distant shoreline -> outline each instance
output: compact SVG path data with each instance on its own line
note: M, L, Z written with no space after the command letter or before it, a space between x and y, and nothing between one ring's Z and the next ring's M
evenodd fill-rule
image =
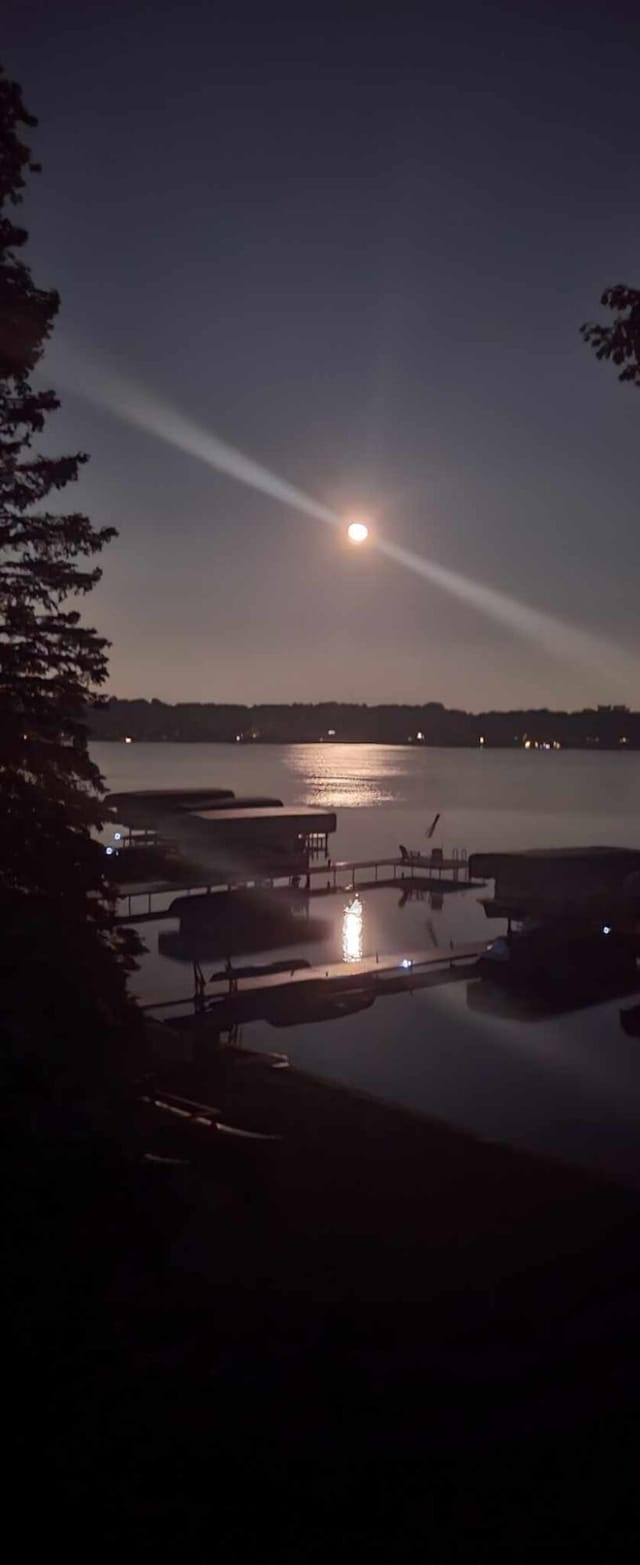
M285 737L258 739L254 741L243 741L245 747L258 748L273 748L292 745L315 747L319 743L326 743L327 747L334 746L366 747L372 744L390 748L441 750L473 750L479 747L470 742L449 743L437 742L426 742L422 744L386 739L367 740L343 738L326 741L289 736ZM172 736L151 736L143 735L137 738L131 737L131 743L160 745L167 744L237 746L232 739L212 738L188 738ZM622 746L614 744L586 745L568 742L558 748L573 752L618 754L637 753L640 749L640 744ZM120 745L127 742L123 736L106 736L90 733L89 743L95 743ZM511 744L487 743L484 748L488 750L513 751L524 747ZM545 748L538 745L538 750Z
M601 706L570 712L543 709L500 712L469 713L432 702L422 706L397 705L373 706L341 703L240 705L184 703L170 705L157 700L122 700L115 698L87 712L91 740L108 742L211 743L254 745L297 744L384 744L413 748L558 750L563 749L618 752L640 749L640 714L622 706Z

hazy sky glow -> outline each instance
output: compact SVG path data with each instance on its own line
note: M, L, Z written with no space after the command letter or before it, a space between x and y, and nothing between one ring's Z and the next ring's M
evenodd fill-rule
M227 476L307 517L344 530L346 521L212 433L198 428L172 409L161 406L148 392L127 382L103 364L85 362L59 338L56 361L57 383L132 425L150 432L176 449L207 464L214 471ZM598 634L581 631L502 592L485 586L396 544L378 533L368 543L394 562L511 631L516 638L533 641L534 646L599 678L602 671L622 689L636 675L632 660ZM352 542L363 543L369 531L362 522L352 522L346 531Z
M637 510L640 398L590 355L577 334L610 281L638 282L638 212L640 24L629 5L455 4L449 7L327 6L314 30L298 7L247 8L174 1L138 6L35 2L28 13L12 7L3 55L41 122L34 146L44 165L26 209L35 281L60 287L64 310L44 368L65 399L47 440L92 454L73 501L120 529L91 609L112 642L113 692L190 700L439 700L469 708L638 699L637 575L640 559ZM344 524L355 516L373 520L372 537L363 549L347 544Z

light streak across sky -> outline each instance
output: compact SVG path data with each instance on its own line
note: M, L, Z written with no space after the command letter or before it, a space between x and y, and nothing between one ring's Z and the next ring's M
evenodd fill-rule
M159 400L154 395L108 366L92 363L58 336L52 367L55 380L69 391L131 425L144 430L216 471L301 513L344 532L346 519L238 449ZM499 589L477 581L398 544L371 529L367 546L473 609L559 659L578 667L595 669L620 684L636 677L632 657L603 637L574 626Z

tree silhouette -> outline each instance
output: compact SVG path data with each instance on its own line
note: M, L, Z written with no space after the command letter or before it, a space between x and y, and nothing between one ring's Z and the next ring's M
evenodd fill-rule
M619 380L640 385L640 290L620 284L605 290L600 302L614 313L615 318L612 324L587 323L581 327L582 336L593 348L598 359L610 359L619 369Z
M21 202L27 173L39 170L22 138L23 129L37 123L24 107L20 88L0 70L0 910L3 914L3 983L0 1003L5 1059L37 1058L50 1080L72 1069L103 1070L105 1051L127 1013L126 978L139 945L116 929L112 896L103 875L103 851L94 834L102 822L103 781L89 754L84 713L107 675L106 641L83 623L72 599L90 591L101 575L91 560L115 534L112 528L97 529L79 512L59 513L54 497L77 477L85 455L52 457L34 450L34 441L59 405L55 392L35 387L31 377L44 352L59 305L58 293L37 288L20 253L28 235L13 219L12 209Z

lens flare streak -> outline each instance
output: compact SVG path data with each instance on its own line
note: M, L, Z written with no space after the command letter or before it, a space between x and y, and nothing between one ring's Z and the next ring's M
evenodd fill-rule
M54 378L71 392L164 441L220 473L332 527L343 528L345 519L206 429L202 429L176 410L168 408L146 391L106 366L88 363L69 343L58 338L50 354ZM571 625L504 592L477 582L376 534L373 546L382 555L521 637L547 649L555 658L595 670L625 687L636 674L635 660L604 638ZM362 531L356 540L350 527L351 542L364 542Z

